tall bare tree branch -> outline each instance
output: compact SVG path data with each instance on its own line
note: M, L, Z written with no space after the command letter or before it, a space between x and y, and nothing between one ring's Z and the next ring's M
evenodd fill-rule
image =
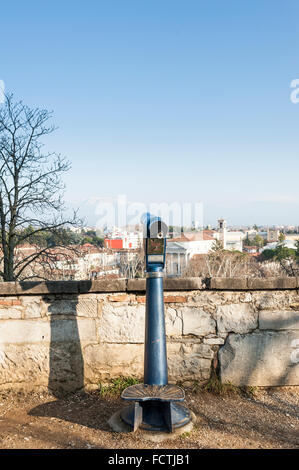
M5 98L5 103L0 109L0 217L1 265L0 275L4 281L11 281L22 278L23 274L31 263L36 265L36 261L45 262L46 256L50 256L49 247L41 247L32 254L22 257L16 255L17 248L31 237L45 231L55 234L58 241L56 246L63 246L63 241L59 239L61 229L71 225L80 223L75 212L71 217L65 217L65 208L63 200L64 185L62 181L62 175L70 169L70 163L60 155L52 152L45 152L42 138L52 133L56 128L50 123L52 113L44 109L31 109L20 101L16 102L12 94L7 94ZM33 226L30 232L25 232L29 225Z

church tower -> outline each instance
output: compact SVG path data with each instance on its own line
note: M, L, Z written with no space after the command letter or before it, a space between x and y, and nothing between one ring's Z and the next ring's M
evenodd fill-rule
M220 237L219 239L222 244L224 250L225 249L227 248L227 224L226 220L222 219L219 219L218 222L218 229L220 233Z

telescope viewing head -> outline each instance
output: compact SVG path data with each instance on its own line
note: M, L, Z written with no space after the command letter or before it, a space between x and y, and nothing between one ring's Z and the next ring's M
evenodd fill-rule
M141 218L141 222L143 225L143 229L144 247L146 263L146 271L162 271L165 265L166 243L166 239L168 232L168 228L167 224L162 221L160 217L153 216L149 213L145 213Z

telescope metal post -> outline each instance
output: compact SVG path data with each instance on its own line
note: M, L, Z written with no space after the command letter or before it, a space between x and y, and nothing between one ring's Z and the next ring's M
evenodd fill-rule
M191 420L191 414L185 406L179 403L184 401L185 395L183 389L175 385L168 385L168 375L164 307L163 284L163 270L165 263L167 225L158 218L146 213L143 219L145 238L146 276L146 304L145 327L144 360L144 383L128 387L123 391L121 396L124 400L134 402L122 409L120 415L123 421L131 426L135 432L138 428L151 431L165 431L172 432L177 428L184 426Z
M160 386L167 385L168 379L166 342L163 289L163 276L162 269L157 270L152 270L147 273L146 284L146 305L145 328L144 361L144 383L150 385L158 385Z

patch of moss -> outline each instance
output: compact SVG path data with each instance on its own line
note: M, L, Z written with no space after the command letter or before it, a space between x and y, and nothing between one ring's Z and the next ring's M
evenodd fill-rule
M240 393L246 397L251 398L255 397L257 393L258 388L253 386L241 386L243 387L239 387Z
M140 383L140 380L136 378L132 377L126 377L122 376L112 380L110 384L106 385L99 383L99 392L100 396L104 397L105 396L111 396L120 395L124 389L132 385L134 385Z
M203 391L218 395L240 394L240 389L236 386L230 382L224 383L221 382L215 371L213 371L210 378L208 382L204 384L199 386L195 391Z
M194 381L194 384L192 388L192 392L198 393L199 392L208 392L213 394L222 396L225 395L241 395L246 397L251 398L255 397L257 392L258 388L253 386L237 386L230 382L222 383L219 378L215 371L213 371L209 380L203 385L199 385L197 381Z

